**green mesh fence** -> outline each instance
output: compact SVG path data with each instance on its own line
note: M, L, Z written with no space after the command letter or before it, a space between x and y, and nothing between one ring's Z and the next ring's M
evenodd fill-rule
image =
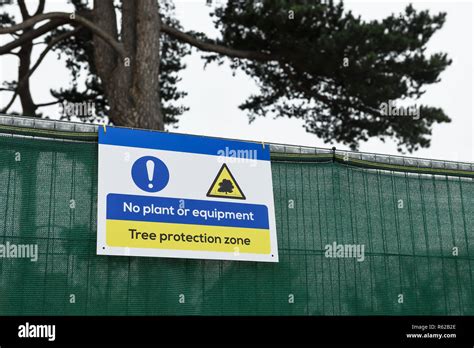
M38 258L35 263L26 258L0 258L0 315L474 315L474 184L471 172L424 174L422 169L393 168L389 171L376 169L380 164L344 160L335 155L309 156L294 154L273 154L272 167L280 263L268 263L101 256L95 254L96 244L97 146L94 135L87 143L2 135L0 139L0 244L38 244ZM335 243L365 245L364 261L351 257L325 257L326 245Z

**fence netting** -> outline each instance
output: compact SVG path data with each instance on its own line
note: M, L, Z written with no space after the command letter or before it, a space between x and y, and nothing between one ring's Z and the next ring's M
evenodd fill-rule
M428 173L412 170L369 168L328 153L320 158L295 154L272 153L272 170L280 263L268 263L135 257L96 255L97 145L96 140L74 141L43 134L31 138L7 128L0 137L0 243L5 254L11 245L38 245L37 259L0 257L0 315L474 315L474 184L471 171ZM364 252L355 255L328 253L329 247L358 246Z

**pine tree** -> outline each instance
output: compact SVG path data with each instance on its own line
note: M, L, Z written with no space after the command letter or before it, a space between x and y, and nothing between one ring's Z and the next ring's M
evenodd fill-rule
M426 46L432 35L444 25L446 13L432 15L427 11L417 11L409 5L402 14L390 16L380 21L366 21L345 10L342 2L295 0L232 0L214 9L213 18L222 35L220 39L211 39L202 33L184 32L173 14L173 4L167 0L123 0L117 4L112 0L71 0L73 14L60 12L44 13L45 0L41 0L34 14L29 13L24 0L17 0L23 20L18 25L8 11L9 4L1 6L8 12L1 14L2 24L0 34L15 34L14 39L0 48L0 54L16 54L20 61L17 81L5 81L3 89L20 98L23 115L42 116L37 109L52 103L93 102L96 108L95 115L78 115L89 121L108 115L111 122L116 125L156 129L163 129L165 124L173 124L187 108L179 103L185 93L177 88L178 74L184 67L183 58L193 46L202 52L205 64L230 60L233 69L243 71L257 82L260 91L243 102L239 108L248 113L250 121L260 116L286 117L303 119L307 130L327 142L337 141L356 149L360 143L374 136L383 140L389 137L396 140L400 151L411 151L431 145L429 137L434 123L451 122L441 108L414 104L409 107L420 112L417 118L387 116L381 110L381 106L404 100L415 101L421 97L427 85L439 82L441 73L451 62L445 53L426 54ZM30 92L29 79L45 55L53 50L66 57L66 65L71 73L73 87L50 91L54 102L39 104L34 102ZM41 36L45 36L45 48L38 62L31 64L31 50ZM86 77L86 89L81 89L76 82L80 74ZM2 109L6 113L11 106L11 102Z

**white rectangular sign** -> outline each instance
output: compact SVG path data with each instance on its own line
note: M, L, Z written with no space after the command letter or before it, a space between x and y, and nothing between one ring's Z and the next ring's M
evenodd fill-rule
M99 129L99 165L97 253L103 255L145 256L278 262L278 255L269 146L254 143L198 136L110 127Z

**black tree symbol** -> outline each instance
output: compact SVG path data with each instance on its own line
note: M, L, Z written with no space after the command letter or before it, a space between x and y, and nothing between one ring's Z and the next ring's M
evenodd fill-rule
M219 188L218 191L221 192L228 193L232 193L234 188L234 186L231 181L227 179L223 179L219 184Z

